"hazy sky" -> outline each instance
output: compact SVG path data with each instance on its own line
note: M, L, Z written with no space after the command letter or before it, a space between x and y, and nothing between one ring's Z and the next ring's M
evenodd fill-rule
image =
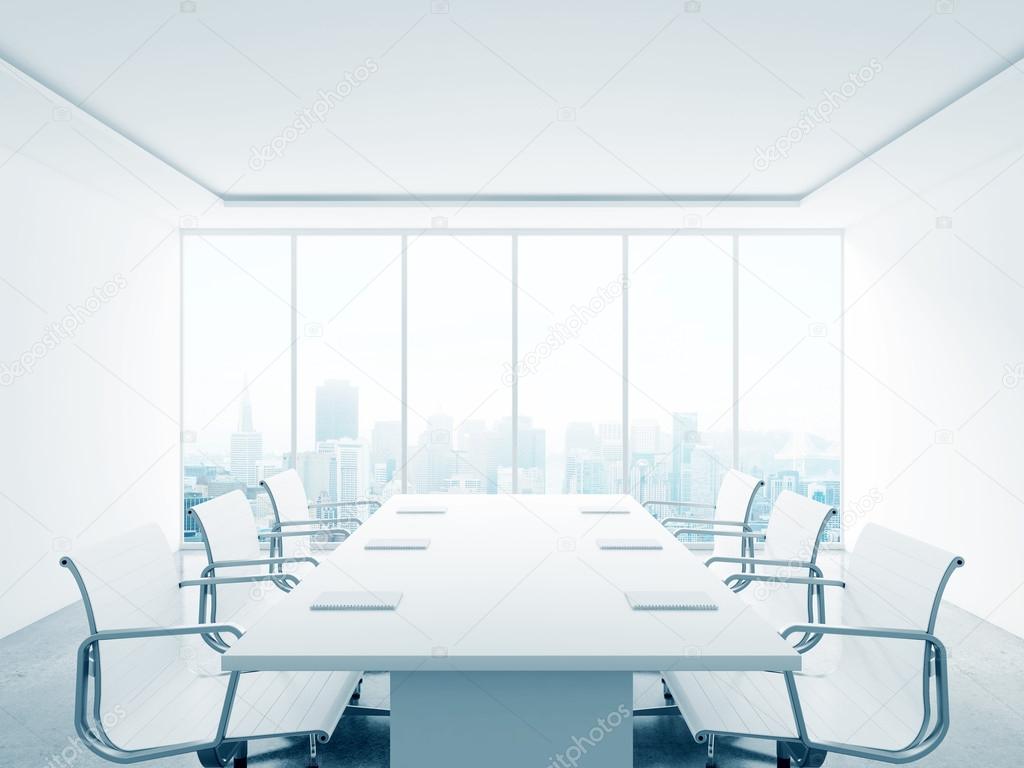
M287 450L290 439L290 245L287 237L192 237L185 239L185 429L197 431L199 447L224 450L238 420L238 396L248 380L256 422L269 453ZM561 452L565 426L569 421L618 422L621 418L622 324L622 239L617 236L534 236L519 238L519 313L520 413L548 430L548 452ZM839 356L840 272L839 239L833 236L740 237L740 429L808 431L838 440L839 416ZM697 411L701 428L729 431L732 417L732 262L730 237L663 237L630 237L630 404L632 420L655 420L669 430L671 411ZM469 418L491 421L511 414L511 239L507 237L432 237L411 241L408 262L410 441L415 442L429 415L442 410L459 423ZM374 420L400 420L401 280L400 237L299 237L298 262L298 394L300 450L312 450L315 386L328 378L351 379L360 389L360 430L367 439Z

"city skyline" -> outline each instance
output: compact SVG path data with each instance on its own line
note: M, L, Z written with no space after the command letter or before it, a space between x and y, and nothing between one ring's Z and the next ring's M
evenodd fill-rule
M623 430L620 422L570 421L563 435L550 435L528 415L520 416L518 428L518 462L512 462L512 418L505 417L496 420L470 419L459 422L445 413L433 414L408 447L408 493L509 493L514 489L513 472L517 472L519 493L622 493L627 485L638 500L694 501L713 505L722 477L732 463L731 434L701 431L697 412L672 412L670 427L650 418L630 423L628 468L623 459ZM267 497L257 489L259 481L292 466L298 471L311 502L339 502L387 498L401 490L401 421L374 421L359 434L359 387L346 379L329 379L317 388L316 430L326 437L299 451L293 462L289 451L264 452L261 432L255 423L252 403L247 387L239 399L237 431L231 434L226 456L216 450L184 450L186 508L236 488L246 493L261 524L268 522L272 513ZM780 432L741 432L740 470L765 478L766 487L751 509L755 525L767 522L774 500L782 490L792 490L838 507L840 500L838 452L833 442L813 434Z

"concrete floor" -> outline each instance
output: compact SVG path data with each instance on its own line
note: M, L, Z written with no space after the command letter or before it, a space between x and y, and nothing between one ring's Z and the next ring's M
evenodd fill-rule
M63 768L111 765L83 749L73 731L74 650L87 633L84 612L80 604L68 607L0 641L0 765L9 768ZM919 763L923 766L1006 765L1019 763L1020 738L1024 733L1024 641L948 604L943 607L937 632L950 648L952 725L943 746ZM639 768L675 768L704 765L704 751L692 739L680 717L644 717L634 721L634 767ZM388 764L388 719L376 718L345 718L321 754L324 768L385 768ZM724 768L774 765L774 745L760 740L719 740L718 763ZM249 764L263 768L304 765L305 743L294 740L269 740L252 744ZM663 704L657 675L635 675L636 706L657 706ZM369 706L388 706L388 676L383 674L367 674L362 703ZM148 763L155 766L199 766L193 754ZM830 755L826 766L862 766L865 761Z

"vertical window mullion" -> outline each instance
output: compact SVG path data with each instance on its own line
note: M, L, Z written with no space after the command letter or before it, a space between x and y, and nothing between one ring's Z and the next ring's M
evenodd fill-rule
M512 422L511 426L512 454L512 493L519 493L519 479L518 475L519 465L518 449L519 439L518 394L518 304L519 283L518 278L518 235L512 235L511 242L512 308L512 343L511 347L512 379Z
M623 234L622 239L622 388L622 439L623 493L628 495L631 491L631 467L629 437L629 345L628 323L629 315L628 301L629 265L629 237Z
M739 409L740 371L739 367L740 353L740 334L739 327L740 317L739 294L739 260L740 256L739 237L736 233L732 237L733 273L732 308L733 312L733 337L732 342L733 350L733 387L732 430L733 452L733 469L740 469L740 432Z
M298 425L298 320L298 275L297 236L293 233L290 238L291 278L291 397L290 410L291 428L290 437L291 469L297 469Z
M403 234L401 238L401 443L401 489L402 493L408 493L408 332L408 236Z

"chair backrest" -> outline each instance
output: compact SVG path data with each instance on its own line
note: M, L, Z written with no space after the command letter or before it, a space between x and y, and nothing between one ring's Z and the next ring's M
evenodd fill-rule
M284 522L310 519L307 496L299 474L293 469L288 469L260 482L269 494L277 523Z
M189 510L197 519L204 539L209 562L260 558L259 533L249 502L239 489L207 501Z
M816 562L821 533L828 521L837 511L833 508L790 491L783 491L776 500L766 529L764 547L754 555L760 558L789 562ZM780 629L808 621L808 602L811 588L804 585L764 582L754 582L740 593L758 612ZM758 565L755 572L768 575L806 577L812 575L808 569L795 566L766 566ZM740 568L733 568L732 573L738 573Z
M724 476L719 489L714 512L715 519L749 523L751 511L755 497L764 484L763 480L731 468ZM745 556L741 538L726 536L715 536L713 540L713 554L717 556ZM742 530L735 527L736 531Z
M749 522L750 514L754 499L758 491L764 484L763 480L731 468L724 476L719 489L716 504L715 515L717 519Z
M962 557L876 524L867 524L861 533L850 555L843 579L847 583L842 595L842 624L879 628L923 630L934 633L938 611L946 585L953 572L965 563ZM934 711L934 705L927 705L923 692L928 690L934 678L929 678L930 651L919 641L870 638L843 638L841 665L848 678L856 680L867 712L881 712L875 718L850 716L849 727L858 729L865 740L883 739L893 744L904 743L918 735L917 729ZM829 616L829 623L841 623L839 618Z
M769 559L815 562L822 533L829 520L838 511L834 508L788 490L782 492L775 501L765 533L763 557Z
M82 595L91 631L166 626L181 623L181 607L177 585L177 574L170 548L162 532L154 523L129 530L94 546L63 555L59 562L74 575Z
M861 533L851 554L846 568L843 613L844 623L867 626L915 629L933 632L938 609L946 583L954 570L964 564L964 558L876 524L868 524Z
M91 633L95 631L173 626L185 623L179 594L177 571L171 550L161 530L152 524L129 530L94 546L80 549L62 556L59 562L73 574L81 593ZM110 713L114 713L116 721L138 706L147 686L154 684L154 677L181 663L180 644L174 636L102 642L94 661L105 725L111 725Z

